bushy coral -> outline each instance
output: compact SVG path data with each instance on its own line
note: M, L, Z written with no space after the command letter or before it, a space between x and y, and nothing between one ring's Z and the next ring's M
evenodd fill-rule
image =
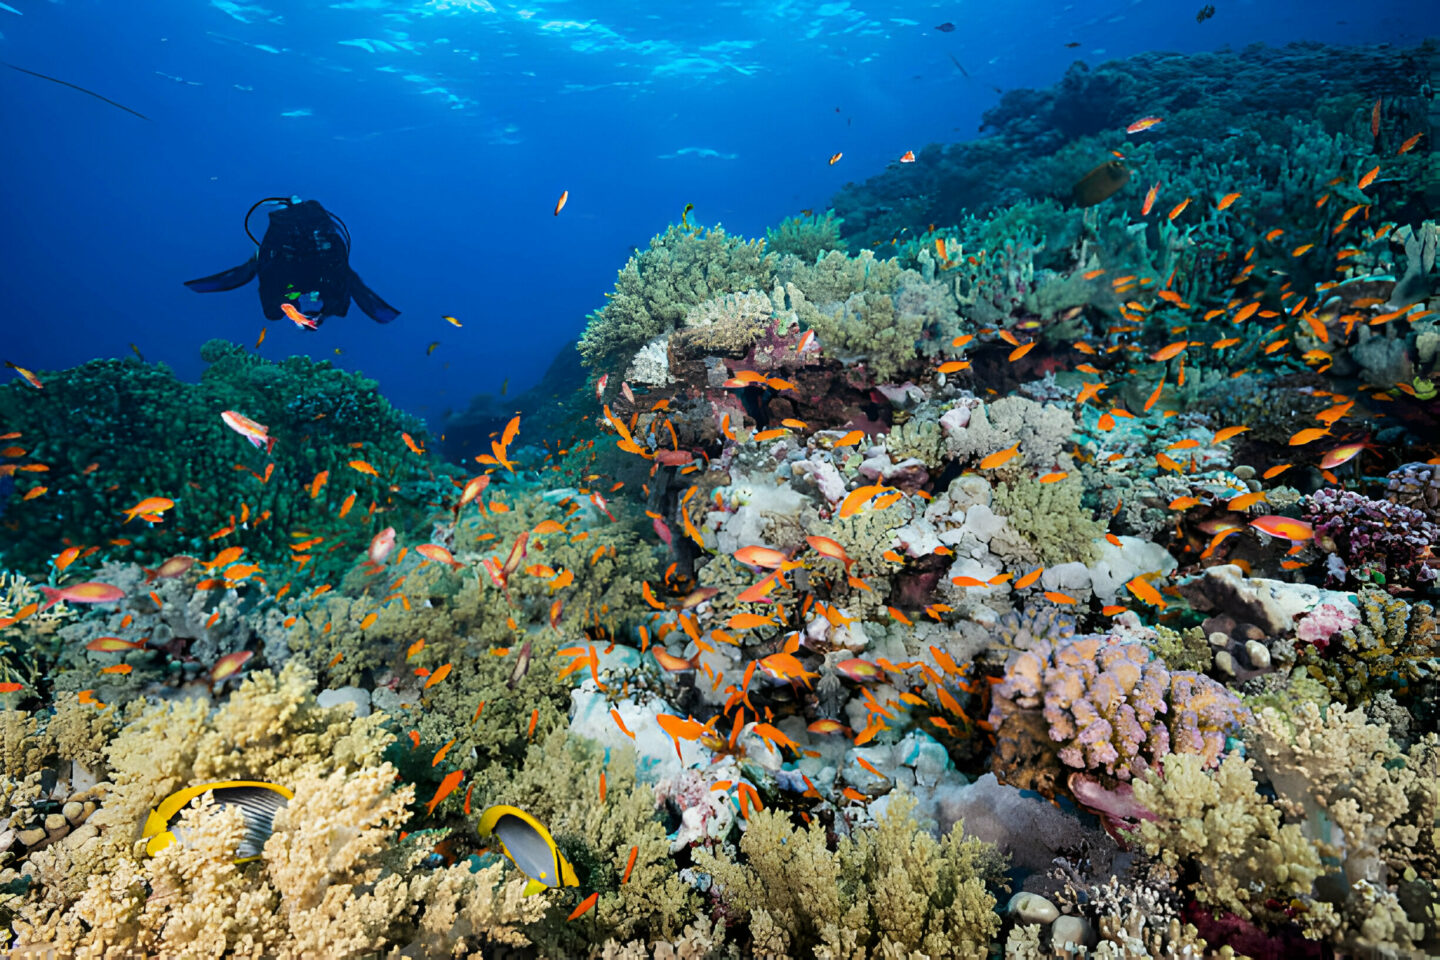
M728 235L720 226L687 228L672 224L651 240L649 247L631 258L618 274L615 290L607 296L606 305L591 314L578 348L590 367L605 370L617 360L626 360L643 344L678 327L689 309L719 294L770 289L774 258L766 253L764 241L748 241Z
M905 955L914 950L930 956L982 958L1001 923L986 885L997 881L1004 862L989 844L965 838L959 822L938 842L913 817L915 801L901 793L892 798L872 829L841 840L834 852L827 847L825 831L818 822L797 830L783 814L770 810L753 813L738 848L742 859L696 852L696 868L709 874L725 911L749 924L751 955L761 957L796 956L812 951L824 956Z
M697 914L700 899L677 874L652 787L636 781L635 752L600 747L560 730L532 745L516 770L493 765L477 774L472 799L475 810L494 802L520 806L542 821L575 868L585 891L601 894L587 925L578 927L563 922L569 907L554 907L545 922L530 926L529 935L545 954L555 956L580 955L590 944L607 939L668 940L679 936ZM632 847L637 851L627 882L621 884ZM607 799L601 803L599 791L603 772Z
M787 284L791 305L801 323L815 330L820 341L833 356L848 361L863 360L878 382L889 382L901 368L917 356L917 344L927 326L937 328L955 309L942 285L923 279L918 272L903 269L893 260L879 260L867 249L854 258L834 249L810 263L786 257L777 269Z
M1092 517L1089 510L1082 506L1083 484L1071 479L1043 484L1032 478L1020 478L1010 482L1001 482L995 488L990 509L1007 519L1007 526L991 540L991 550L998 556L1018 564L1039 563L1046 566L1075 561L1088 563L1094 560L1093 541L1104 533L1105 525Z
M1317 543L1330 554L1329 581L1337 586L1352 578L1362 581L1374 579L1381 583L1428 583L1440 576L1440 557L1434 554L1435 545L1440 542L1440 527L1419 510L1388 501L1373 500L1353 491L1330 487L1318 491L1309 498L1305 513L1306 519L1314 526Z
M1284 916L1272 905L1310 894L1314 881L1324 873L1321 856L1296 823L1283 823L1282 811L1262 799L1249 763L1235 753L1227 756L1216 771L1208 772L1203 756L1175 753L1161 760L1161 769L1134 781L1134 799L1157 816L1140 822L1134 831L1135 840L1146 853L1174 867L1192 863L1199 873L1193 892L1202 902L1233 912L1243 918Z
M0 556L9 567L35 575L47 569L50 557L63 542L103 545L96 558L78 561L70 575L107 560L125 559L153 566L173 554L194 554L243 541L250 558L268 564L291 564L292 530L309 530L326 537L326 547L348 540L351 553L319 553L302 574L325 576L350 559L383 524L405 532L422 523L438 490L426 468L439 468L410 454L400 437L405 431L420 444L427 438L422 423L396 410L375 391L376 382L303 356L272 362L224 341L209 341L201 353L210 365L198 384L182 383L165 365L101 359L48 375L45 390L0 388L0 424L25 424L28 456L47 465L44 496L23 500L29 486L14 489L5 510L15 526L0 545ZM253 448L220 420L224 410L235 410L266 426L276 443L268 455ZM177 502L159 524L125 523L123 512L144 497L165 496ZM373 499L391 507L382 520L362 508L340 521L335 512L353 490L363 505ZM314 498L306 488L322 470L332 479ZM379 476L364 475L346 465L359 457L372 464ZM244 502L249 528L235 518Z
M185 951L289 957L367 955L388 945L407 945L415 956L450 956L456 942L524 944L519 927L543 913L544 904L520 899L518 883L502 887L498 867L476 874L467 863L436 871L419 869L429 852L420 834L397 845L395 833L408 818L414 789L395 786L395 771L379 757L394 737L383 730L385 717L353 718L348 708L324 709L315 704L312 676L291 665L279 675L254 674L213 715L203 701L187 700L152 707L138 701L125 710L121 729L92 729L86 740L115 736L104 745L104 762L113 781L101 805L81 830L28 856L29 889L15 913L19 947L49 947L70 955L110 952L167 954ZM227 779L261 779L285 784L296 796L278 817L261 864L247 868L232 861L244 825L237 810L201 803L182 813L182 841L147 859L134 844L138 826L161 799L181 786Z
M1248 719L1248 711L1231 692L1201 673L1170 669L1144 644L1101 635L1078 636L1053 644L1043 641L1009 659L1004 680L994 688L990 722L998 727L1007 721L1014 709L1043 710L1051 739L1060 745L1059 757L1066 765L1081 770L1099 770L1124 782L1139 777L1171 752L1198 755L1207 766L1220 761L1227 735Z
M1408 878L1433 858L1437 739L1432 735L1403 754L1389 738L1387 728L1369 723L1361 711L1323 710L1315 703L1301 703L1289 714L1268 707L1261 710L1249 739L1257 755L1253 763L1231 753L1216 771L1207 772L1198 757L1174 755L1163 760L1163 774L1135 780L1134 799L1153 814L1132 829L1145 852L1190 876L1189 891L1201 902L1283 932L1293 923L1309 939L1327 940L1343 950L1390 950L1397 955L1410 956L1435 932L1433 915L1403 907L1387 864ZM1264 773L1275 800L1259 789L1255 771Z
M830 251L846 251L846 243L841 237L842 219L835 216L833 210L827 210L822 214L798 215L784 219L777 227L767 228L765 240L768 251L778 256L792 255L807 263L813 263L820 257Z

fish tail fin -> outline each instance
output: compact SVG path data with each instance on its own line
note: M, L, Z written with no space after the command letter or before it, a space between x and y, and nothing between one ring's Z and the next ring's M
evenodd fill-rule
M276 442L276 438L268 436L266 438L266 451L267 455L271 453Z
M39 607L38 612L43 612L61 601L62 590L48 586L40 585L39 589L45 597L46 601L43 606Z

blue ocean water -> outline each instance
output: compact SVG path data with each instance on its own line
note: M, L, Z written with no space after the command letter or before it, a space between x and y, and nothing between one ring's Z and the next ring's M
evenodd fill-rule
M1149 50L1188 52L1295 41L1414 43L1433 27L1433 5L1422 0L1218 2L1213 18L1197 23L1198 2L1002 3L731 2L722 4L351 0L331 3L148 0L14 0L0 5L0 60L87 88L148 116L145 121L74 90L15 71L0 71L1 283L5 357L33 369L55 369L138 350L193 380L203 368L198 347L215 336L252 344L268 325L262 355L312 354L376 378L389 400L440 427L446 409L463 409L475 393L524 390L583 328L629 254L694 204L696 218L751 236L804 208L822 209L841 185L877 174L905 150L974 137L982 114L1008 88L1053 84L1076 59L1096 63ZM354 237L351 265L403 315L382 327L355 310L314 333L263 319L254 289L200 297L181 283L243 262L253 250L240 221L253 201L278 194L316 198L344 218ZM559 216L551 213L562 190L570 196Z

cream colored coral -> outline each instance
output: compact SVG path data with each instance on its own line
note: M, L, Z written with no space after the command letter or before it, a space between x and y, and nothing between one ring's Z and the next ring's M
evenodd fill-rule
M873 827L842 840L834 853L827 849L825 829L816 822L807 829L793 829L785 815L766 810L753 814L740 845L743 863L696 850L696 868L710 874L728 908L747 918L758 956L814 955L838 958L871 957L983 957L1001 923L985 880L999 875L1002 860L988 844L964 838L960 823L938 842L913 819L914 799L897 793Z
M1162 760L1164 774L1133 781L1135 801L1160 815L1155 821L1142 821L1134 833L1146 852L1170 866L1193 860L1201 873L1196 895L1201 901L1223 907L1248 920L1266 899L1286 900L1309 894L1314 880L1323 873L1319 852L1296 824L1281 824L1281 811L1259 796L1249 763L1232 753L1213 774L1206 773L1203 756L1173 753Z
M1399 762L1402 755L1385 726L1369 722L1363 710L1345 710L1334 704L1323 713L1315 702L1303 702L1285 715L1272 707L1261 710L1250 734L1255 756L1275 787L1279 804L1289 817L1318 822L1317 813L1323 810L1339 833L1314 838L1341 846L1347 875L1351 881L1382 881L1385 875L1379 847L1391 838L1392 828L1409 810L1409 795L1419 775L1413 764Z

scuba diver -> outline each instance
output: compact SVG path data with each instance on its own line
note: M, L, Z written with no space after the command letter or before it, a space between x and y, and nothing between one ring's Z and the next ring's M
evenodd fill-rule
M346 316L352 297L363 312L379 323L389 323L400 314L367 287L349 266L350 235L342 220L314 200L272 197L256 202L245 215L245 231L259 249L246 263L212 276L184 282L186 286L200 293L234 290L258 277L260 298L264 314L270 320L289 318L297 324L315 330L326 316ZM275 202L283 205L270 212L270 222L261 241L256 241L248 226L249 217L259 205Z

